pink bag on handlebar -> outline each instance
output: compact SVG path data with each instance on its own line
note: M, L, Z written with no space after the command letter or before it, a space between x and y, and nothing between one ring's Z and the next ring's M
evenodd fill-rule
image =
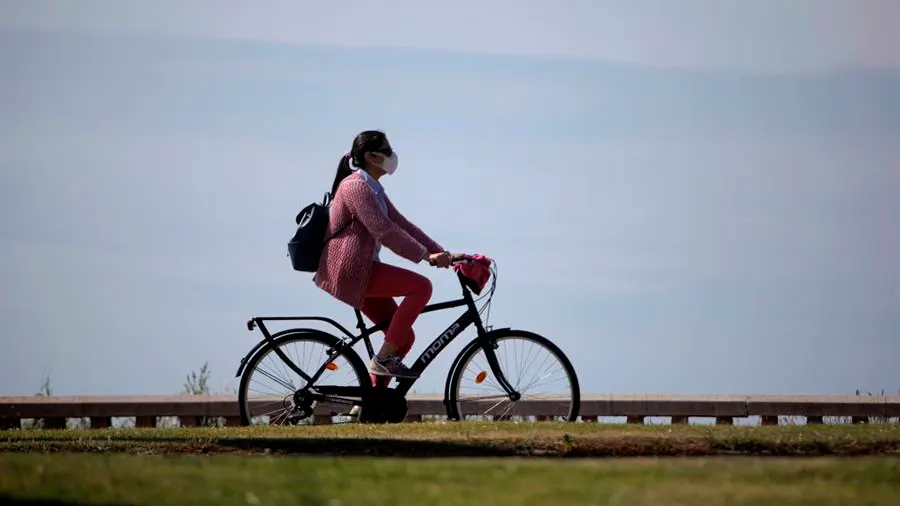
M490 277L491 273L490 271L491 259L484 255L478 253L473 255L465 255L465 258L472 260L469 262L463 262L454 264L452 268L463 276L469 289L473 291L476 295L480 294Z

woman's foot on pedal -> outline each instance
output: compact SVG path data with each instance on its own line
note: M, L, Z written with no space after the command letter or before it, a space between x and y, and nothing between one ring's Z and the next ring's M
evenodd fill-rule
M369 364L369 372L377 376L391 376L401 378L417 378L418 374L414 373L406 366L402 362L400 358L395 355L392 355L384 359L379 359L376 355Z

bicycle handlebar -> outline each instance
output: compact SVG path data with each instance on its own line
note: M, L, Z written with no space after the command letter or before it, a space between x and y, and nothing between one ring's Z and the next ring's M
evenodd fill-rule
M451 266L457 263L467 263L472 261L471 256L466 254L450 254L450 266ZM428 260L429 264L433 266L435 265L429 258Z

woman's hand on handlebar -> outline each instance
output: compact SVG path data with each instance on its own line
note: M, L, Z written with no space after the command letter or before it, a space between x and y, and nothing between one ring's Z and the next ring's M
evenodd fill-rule
M438 253L429 254L427 258L429 263L434 266L441 268L449 267L451 259L450 253L446 251Z

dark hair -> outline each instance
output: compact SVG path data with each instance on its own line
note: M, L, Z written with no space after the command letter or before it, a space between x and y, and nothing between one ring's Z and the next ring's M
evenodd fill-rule
M385 141L386 137L385 133L377 130L368 130L360 133L355 137L350 152L342 157L338 165L331 192L332 199L333 198L341 181L353 173L350 164L352 160L352 165L358 168L364 168L365 164L365 153L379 150Z

